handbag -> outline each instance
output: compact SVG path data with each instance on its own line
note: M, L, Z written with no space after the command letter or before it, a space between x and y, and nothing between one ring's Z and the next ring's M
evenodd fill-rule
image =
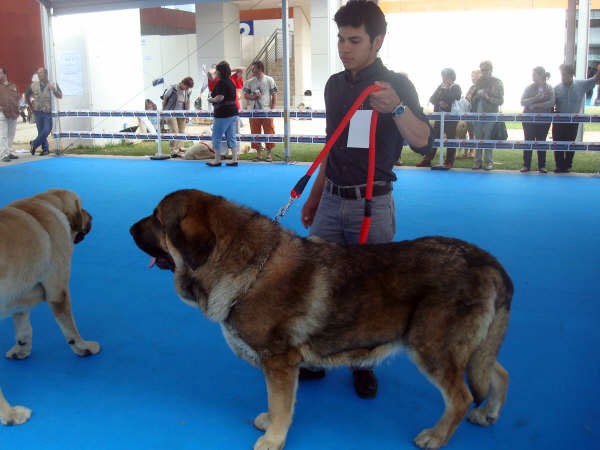
M470 108L470 103L463 97L454 101L452 104L451 109L451 113L456 114L464 114L468 112Z

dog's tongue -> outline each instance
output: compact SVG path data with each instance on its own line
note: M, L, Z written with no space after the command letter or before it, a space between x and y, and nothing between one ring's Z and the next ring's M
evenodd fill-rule
M156 257L151 257L150 262L148 268L150 268L154 267L154 266L156 262Z

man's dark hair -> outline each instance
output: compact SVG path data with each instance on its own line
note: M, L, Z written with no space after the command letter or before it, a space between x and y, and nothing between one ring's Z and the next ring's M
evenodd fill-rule
M387 24L383 13L377 4L371 1L361 0L351 0L343 6L339 8L334 17L334 19L338 27L350 26L358 29L361 25L365 26L366 31L369 35L371 43L378 35L385 36L387 28Z
M2 72L6 75L8 74L7 69L4 67L0 66L0 70L2 70Z
M231 75L231 69L229 64L225 61L221 61L216 65L216 69L221 75L224 79L228 79Z
M259 60L260 61L255 61L251 64L254 66L262 72L264 73L265 70L263 62Z
M192 88L194 87L194 82L192 78L191 77L187 77L183 79L181 83L185 86L191 89Z

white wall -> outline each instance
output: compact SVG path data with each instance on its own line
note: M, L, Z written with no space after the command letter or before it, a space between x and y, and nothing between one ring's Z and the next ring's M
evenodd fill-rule
M440 71L447 66L453 68L457 74L457 81L465 93L471 84L470 73L484 60L489 59L494 65L493 74L504 82L505 96L504 110L521 110L520 99L524 90L531 82L532 69L539 64L551 73L550 84L555 85L560 82L558 67L563 61L565 38L565 11L557 9L538 9L534 10L411 13L387 15L388 31L380 56L388 67L399 72L406 72L418 91L421 105L430 107L428 100L441 81Z
M312 89L311 70L312 70L311 57L311 33L310 26L305 15L302 11L302 8L294 8L294 22L295 26L294 37L294 53L293 51L295 66L295 87L296 99L292 99L291 105L294 107L301 101L300 98L304 101L303 92L308 89Z
M81 92L69 89L60 102L60 110L79 109L99 110L122 109L144 109L144 90L142 68L142 54L140 40L140 22L138 9L117 11L59 16L53 20L58 82L75 87L81 84ZM120 130L125 122L132 122L119 118L67 119L61 118L62 131L89 130L99 132L112 132ZM79 55L81 71L79 75L73 65L67 65L61 55ZM106 144L107 140L99 140L93 144L99 145ZM120 30L110 34L109 30Z
M196 98L200 93L202 82L202 77L197 65L196 48L196 34L185 35L163 36L156 35L142 36L141 41L143 60L143 74L145 90L144 95L156 103L160 109L162 102L160 98L165 89L174 84L178 83L188 75L194 79L195 85L192 91L192 99ZM159 78L164 78L164 83L153 87L152 81Z

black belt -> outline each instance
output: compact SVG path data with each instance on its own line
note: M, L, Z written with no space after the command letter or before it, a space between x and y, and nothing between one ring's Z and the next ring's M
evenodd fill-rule
M356 187L347 187L339 186L327 181L326 184L326 188L327 192L345 199L357 200L365 197L366 193L366 186ZM384 195L392 191L392 187L391 183L383 185L377 184L373 185L373 197Z

